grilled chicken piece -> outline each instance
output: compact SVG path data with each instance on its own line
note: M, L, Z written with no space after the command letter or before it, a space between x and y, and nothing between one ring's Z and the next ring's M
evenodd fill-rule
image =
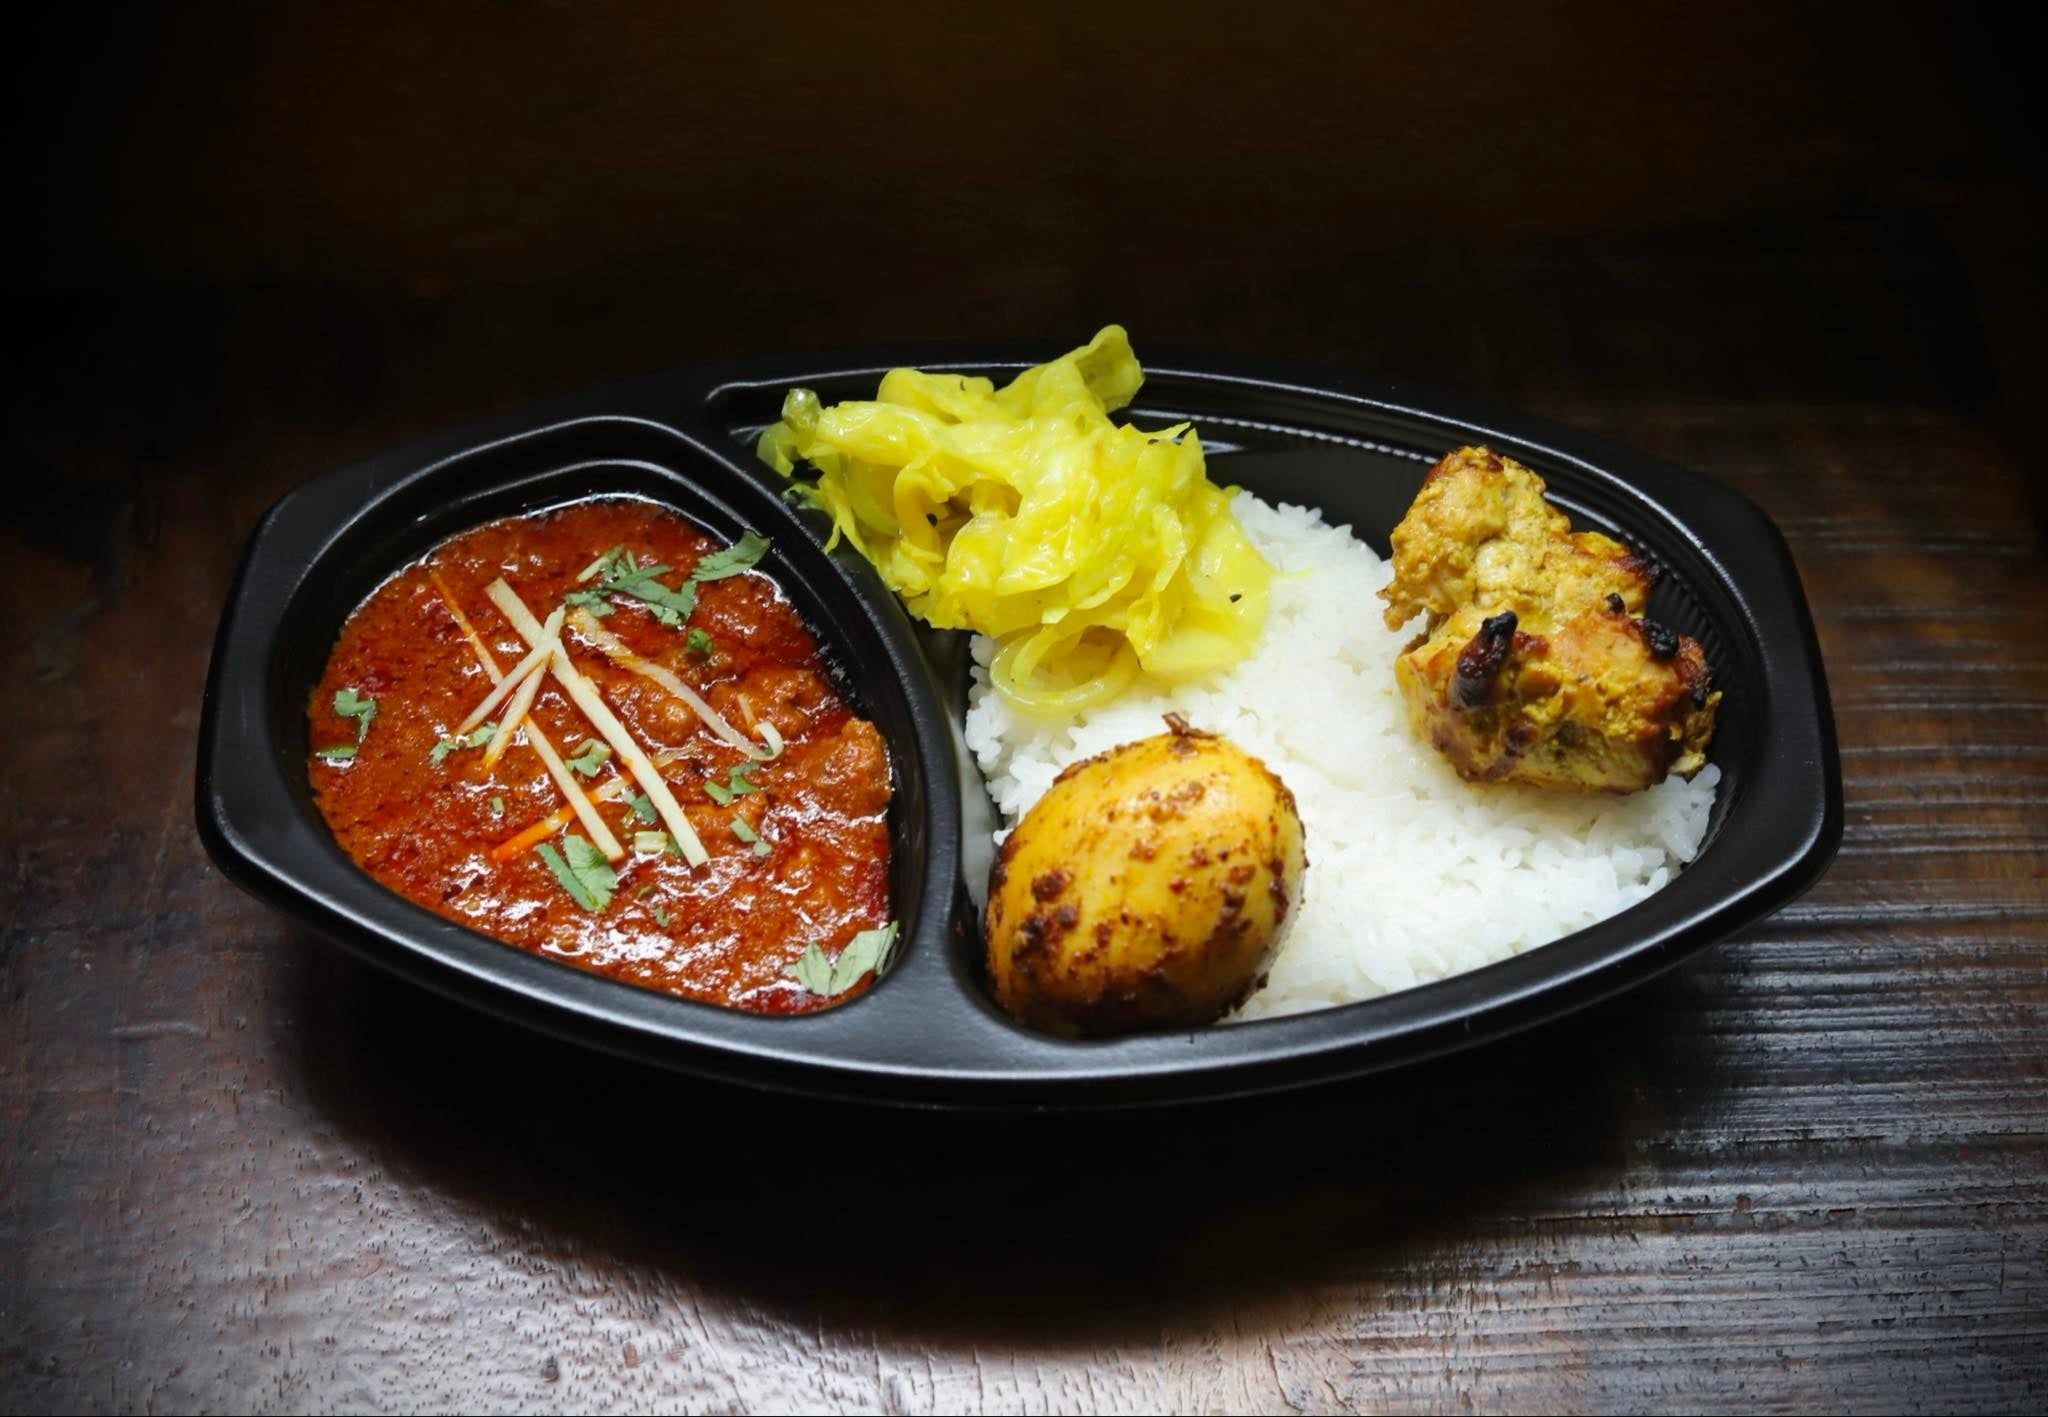
M1594 532L1571 533L1568 519L1548 504L1542 479L1528 469L1483 447L1466 447L1433 466L1408 513L1392 533L1394 578L1382 592L1390 629L1425 614L1425 630L1398 658L1395 669L1412 726L1472 781L1511 780L1564 789L1630 792L1656 784L1672 771L1688 777L1703 766L1720 694L1711 690L1704 654L1698 642L1641 617L1653 579L1651 568L1613 539Z

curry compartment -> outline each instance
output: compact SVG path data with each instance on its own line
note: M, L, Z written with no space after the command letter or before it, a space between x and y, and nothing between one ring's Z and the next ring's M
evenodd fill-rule
M537 994L643 990L654 1008L732 1010L733 1026L774 1029L853 1009L891 985L886 973L819 998L790 969L808 943L835 952L860 932L896 923L890 967L932 947L919 938L945 928L953 867L933 841L951 840L952 782L930 789L932 755L904 679L872 668L897 660L858 600L782 505L672 430L637 420L591 418L475 448L401 472L362 500L323 497L333 477L294 492L265 519L235 595L244 617L261 611L271 625L258 654L262 705L231 723L235 758L254 750L281 769L260 809L286 838L258 853L203 783L201 820L217 859L251 886L352 946L436 984L479 972ZM499 575L544 615L591 559L622 543L674 563L682 573L752 529L769 537L756 572L696 584L697 614L672 629L618 598L593 633L699 687L716 712L768 720L779 730L779 752L752 767L666 694L613 663L571 624L561 638L614 715L654 760L711 858L701 868L634 849L636 829L665 827L633 816L640 785L604 747L582 786L625 850L601 911L577 903L519 829L569 812L524 733L487 772L480 751L442 737L493 685L472 644L509 671L527 649L483 591ZM530 710L561 760L604 736L548 682ZM301 522L318 548L260 585L262 543L283 522ZM334 694L359 689L380 706L361 734L332 708ZM560 858L591 833L571 820L543 839ZM603 977L569 983L531 975L530 965ZM688 628L706 628L712 646L696 661L686 648ZM205 751L207 776L221 778L216 747ZM494 861L493 845L522 848ZM283 851L289 862L250 862Z
M889 922L888 750L874 725L852 709L807 627L772 576L749 564L762 542L726 546L654 501L603 496L464 529L385 581L349 616L307 707L314 744L347 728L343 745L314 748L308 768L321 814L352 860L397 894L503 942L646 988L762 1014L808 1013L859 996L872 976L856 969ZM561 649L610 717L593 721L515 621L560 606L535 633ZM821 979L809 964L830 952L843 961ZM533 688L513 690L527 664Z

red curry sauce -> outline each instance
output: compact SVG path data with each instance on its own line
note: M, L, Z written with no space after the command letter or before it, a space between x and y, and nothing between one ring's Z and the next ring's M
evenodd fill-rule
M488 774L481 749L452 751L435 767L432 750L494 687L448 603L452 598L506 673L529 648L484 592L501 575L540 619L580 587L577 574L615 545L676 569L659 579L673 588L719 543L679 517L642 501L607 499L490 523L453 538L382 585L347 621L309 704L310 772L318 805L339 843L377 881L421 905L509 944L646 987L755 1012L797 1013L826 1005L785 973L811 941L833 954L855 934L889 920L889 765L880 734L839 695L812 636L772 580L757 571L703 583L685 628L667 628L639 603L621 598L602 626L697 691L745 735L764 720L781 732L785 751L750 774L759 791L719 804L708 790L748 756L719 738L669 690L618 665L566 627L561 638L572 659L651 758L680 750L660 771L711 858L704 866L634 850L634 832L661 829L632 812L638 787L595 808L627 850L611 901L595 915L576 902L533 848L496 861L491 850L567 804L523 730ZM551 677L530 713L565 759L599 735ZM319 748L356 742L357 723L334 712L335 693L347 688L375 699L376 713L353 759L321 758ZM588 794L628 771L616 753L582 785ZM732 824L736 816L768 849L760 854ZM708 652L690 651L690 629L709 635Z

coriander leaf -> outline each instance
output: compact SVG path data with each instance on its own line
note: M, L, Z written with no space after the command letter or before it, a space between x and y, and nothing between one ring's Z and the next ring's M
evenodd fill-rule
M617 572L598 583L598 589L606 594L626 596L646 604L665 625L678 626L694 610L697 597L694 583L687 581L681 589L672 589L654 578L671 570L666 564Z
M705 582L726 578L742 573L757 564L770 546L768 538L748 528L734 545L708 554L700 559L690 576L694 582Z
M618 880L603 854L581 836L570 834L564 839L568 860L564 861L550 844L544 843L535 849L569 894L582 906L593 913L601 913L610 900Z
M611 869L603 853L580 835L570 834L565 838L569 860L574 868L589 882L589 872L600 871L607 877L611 877ZM604 883L606 890L611 889L616 883L615 879L607 879Z
M794 963L786 968L785 973L794 978L808 992L824 997L830 997L833 969L831 963L816 943L809 943Z
M353 745L341 745L320 748L315 750L316 757L328 760L340 761L353 759L357 754L357 747Z
M765 841L757 841L753 844L752 851L757 858L769 856L771 850L770 844Z
M660 904L655 904L652 908L652 912L658 926L666 928L669 922L668 912Z
M648 796L643 793L635 795L629 799L629 805L635 819L643 823L651 825L657 821L657 813Z
M491 809L493 817L502 817L505 813L505 803L502 796L493 796L491 800Z
M897 924L892 921L886 926L857 933L841 952L833 965L830 982L830 993L836 995L851 989L871 969L879 980L889 966L889 955L897 934Z
M579 584L588 582L604 572L624 551L624 546L615 546L601 555L576 576L576 580Z
M600 909L596 898L550 843L543 843L536 847L536 853L548 867L568 894L583 908L595 913Z
M742 843L752 845L760 843L761 838L742 817L735 815L730 819L730 828L735 838Z
M473 749L487 745L496 733L497 724L487 723L479 726L466 735L441 739L430 753L430 762L438 768L451 753L460 750Z
M637 573L640 568L632 552L622 545L613 547L578 575L578 583L586 583L592 579L600 578L604 581L611 581Z
M599 739L589 739L575 755L566 759L567 765L584 778L594 777L612 756L612 749Z
M701 656L711 654L713 647L713 643L709 635L700 628L693 628L689 631L686 641L686 648L689 653Z
M575 591L564 596L564 603L570 606L584 609L597 618L603 618L613 613L614 607L603 595L593 591Z
M835 960L830 959L816 943L808 944L796 962L784 970L807 990L822 997L835 997L850 990L871 970L878 980L890 967L893 947L898 934L898 925L893 921L883 927L859 932L848 943Z
M705 793L719 806L728 805L737 797L759 792L762 788L748 780L747 774L757 770L758 764L750 762L736 765L728 771L727 782L722 784L715 780L707 780L704 784Z
M352 687L336 691L332 705L334 713L338 716L355 719L357 723L357 743L362 743L377 712L377 706L373 698L360 694Z

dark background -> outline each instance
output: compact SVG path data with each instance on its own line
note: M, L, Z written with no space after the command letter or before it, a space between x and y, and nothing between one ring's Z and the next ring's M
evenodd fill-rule
M2029 1408L2048 1373L2048 604L2034 414L2044 382L2040 98L2017 8L1522 6L416 6L46 9L10 24L6 310L17 361L0 401L0 671L0 1405L141 1409L605 1406L977 1408ZM1282 357L1514 403L1702 469L1764 504L1799 556L1835 687L1850 814L1841 860L1807 900L1628 999L1464 1059L1284 1100L1129 1120L927 1118L807 1105L666 1079L511 1032L373 977L233 892L207 865L191 830L191 742L209 638L241 543L265 505L301 478L487 413L670 366L809 347L993 338L1060 352L1115 319L1147 350Z
M679 363L847 342L1014 338L1064 349L1114 318L1146 346L1289 356L1555 409L1581 399L1935 397L1979 408L2040 386L2039 98L2016 21L1968 8L1500 6L1457 20L1426 7L1267 6L1255 11L1140 3L1100 7L323 6L250 8L230 20L187 10L41 13L14 58L17 317L32 333L20 396L70 449L82 431L147 424L165 451L231 444L257 419L335 420L367 452L395 433Z

